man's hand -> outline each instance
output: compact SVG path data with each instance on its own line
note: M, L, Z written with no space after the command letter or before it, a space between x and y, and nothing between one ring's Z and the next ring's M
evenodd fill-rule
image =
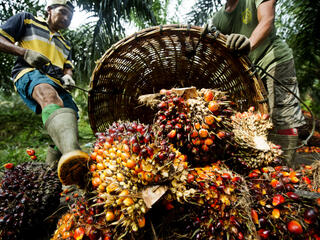
M72 86L75 86L75 82L72 77L68 74L66 74L61 78L63 81L63 86L67 89L69 90L72 89Z
M239 34L229 34L227 38L227 43L226 41L227 48L231 49L231 50L239 52L241 54L247 55L250 53L251 49L251 45L249 40L245 35Z
M50 61L47 57L38 52L34 51L30 49L27 49L23 57L26 62L33 67L38 68L36 69L41 69L44 65L48 64Z

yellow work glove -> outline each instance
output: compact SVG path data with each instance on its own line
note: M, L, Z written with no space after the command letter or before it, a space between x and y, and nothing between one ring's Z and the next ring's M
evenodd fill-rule
M45 56L40 53L30 49L27 49L23 57L24 59L29 65L38 69L41 69L42 67L50 62L50 60Z
M227 40L226 42L227 48L228 48L233 51L239 52L240 54L247 55L250 53L251 49L251 45L249 40L245 35L239 34L231 34L227 36Z

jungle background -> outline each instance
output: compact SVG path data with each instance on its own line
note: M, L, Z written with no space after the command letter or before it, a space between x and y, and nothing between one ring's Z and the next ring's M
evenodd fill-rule
M91 16L85 23L73 30L67 30L62 33L71 41L75 68L74 77L78 86L84 88L88 88L90 77L95 67L95 63L104 53L113 44L125 37L129 26L138 30L157 25L177 23L203 26L208 20L211 15L221 7L224 1L220 0L196 0L194 6L184 17L182 21L178 18L178 14L187 0L81 0L76 0L75 4L81 11ZM293 50L301 96L305 104L311 108L316 117L320 115L320 29L317 25L320 21L320 1L277 0L277 15L276 22L277 32L289 45ZM7 162L18 163L31 160L26 153L26 148L34 148L39 160L44 160L46 152L50 139L42 127L41 115L36 115L27 108L15 91L10 76L15 57L8 54L0 53L0 166ZM9 17L21 11L27 11L37 15L44 15L45 7L43 1L30 0L10 1L0 0L0 25L6 21ZM90 127L87 108L88 94L79 90L73 90L72 94L80 110L79 130L80 136L80 142L83 148L90 148L95 139ZM175 14L169 16L168 12L172 10L173 5Z

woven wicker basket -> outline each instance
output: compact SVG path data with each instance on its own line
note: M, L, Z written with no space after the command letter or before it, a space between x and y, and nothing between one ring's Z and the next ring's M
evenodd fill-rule
M218 32L203 35L203 28L189 25L166 25L145 29L126 38L113 45L102 57L98 62L91 78L88 107L90 122L93 132L103 132L111 121L120 120L138 120L144 123L151 123L153 114L152 110L138 104L138 97L145 94L157 93L162 89L169 89L175 87L187 87L194 86L198 88L213 88L228 92L230 97L235 101L239 111L244 110L253 105L263 113L267 113L267 104L265 100L265 91L262 83L251 67L250 61L245 57L238 57L225 47L226 37Z

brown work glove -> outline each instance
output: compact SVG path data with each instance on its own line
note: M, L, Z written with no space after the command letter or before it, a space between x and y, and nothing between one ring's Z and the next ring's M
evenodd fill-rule
M251 49L250 41L249 40L245 35L239 34L231 34L227 36L227 43L226 41L227 48L228 48L233 51L235 51L243 55L247 55L250 53Z
M26 62L33 67L38 68L36 69L41 69L42 67L50 62L50 60L45 56L40 53L30 49L27 49L23 57Z

